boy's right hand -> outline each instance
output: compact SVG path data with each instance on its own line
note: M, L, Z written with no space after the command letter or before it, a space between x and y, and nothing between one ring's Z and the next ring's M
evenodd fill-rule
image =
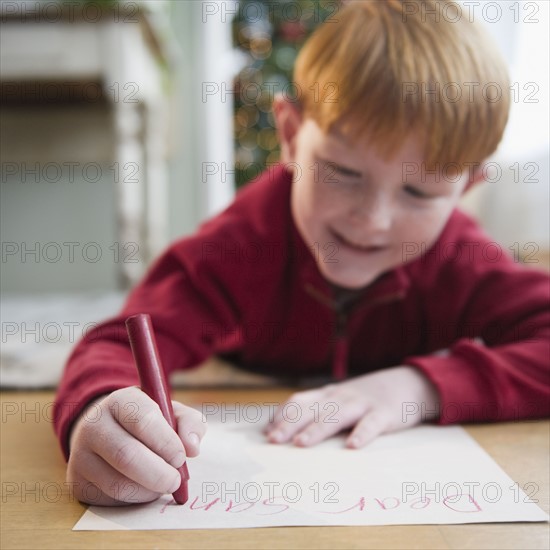
M157 404L137 387L129 387L115 391L89 404L74 425L70 439L70 453L67 472L67 481L72 484L75 496L82 502L97 505L118 505L147 502L157 499L162 494L174 492L180 485L181 479L177 468L183 465L187 457L193 457L199 454L200 442L206 431L206 422L201 412L175 401L172 402L178 427L179 437L164 418Z

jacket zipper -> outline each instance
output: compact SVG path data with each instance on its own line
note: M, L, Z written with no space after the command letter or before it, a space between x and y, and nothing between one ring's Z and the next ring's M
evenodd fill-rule
M320 302L324 304L328 307L336 311L336 325L334 333L335 341L333 349L332 372L333 377L337 380L341 380L346 379L348 372L349 340L347 330L349 314L347 314L342 310L336 309L334 303L321 293L316 290L310 283L305 286L306 291ZM400 291L374 300L370 302L369 307L383 303L387 303L404 297L404 293Z
M335 332L335 337L336 337L333 354L332 371L333 377L337 380L342 380L346 378L348 369L348 363L349 343L346 329L347 327L347 315L341 311L337 313L337 320Z

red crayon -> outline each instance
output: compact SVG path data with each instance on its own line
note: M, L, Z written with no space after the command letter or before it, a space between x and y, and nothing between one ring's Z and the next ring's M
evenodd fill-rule
M139 374L142 390L158 404L164 417L177 433L177 426L166 380L160 359L149 314L137 314L126 319L126 326L133 355ZM189 474L186 461L178 470L181 475L181 484L178 490L172 494L177 504L185 504L188 499L188 486Z

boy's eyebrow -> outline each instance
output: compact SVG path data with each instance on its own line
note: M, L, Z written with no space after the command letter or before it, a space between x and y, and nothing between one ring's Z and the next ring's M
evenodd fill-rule
M318 155L318 158L324 162L335 165L343 172L347 173L349 175L356 177L362 177L363 173L354 169L345 166L338 162L333 161L325 159ZM371 179L371 175L366 169L365 174L367 178Z

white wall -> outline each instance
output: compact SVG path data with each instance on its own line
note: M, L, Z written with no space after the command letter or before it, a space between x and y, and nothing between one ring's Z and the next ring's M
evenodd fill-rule
M173 32L179 47L175 64L176 78L174 94L173 141L170 198L170 234L172 238L193 232L201 221L217 213L230 203L234 196L235 186L232 170L234 165L233 142L233 119L232 78L237 69L234 60L231 33L231 17L235 10L235 2L215 2L202 0L190 2L171 2ZM216 4L221 8L216 11Z
M548 32L550 2L528 1L470 2L462 1L462 4L469 5L476 21L480 21L495 40L509 65L513 92L509 123L500 146L492 159L503 173L499 179L494 171L491 176L495 181L485 182L466 196L465 205L481 222L492 237L505 248L519 246L527 254L535 248L546 252L550 249L549 220L549 102L549 54L550 48Z

